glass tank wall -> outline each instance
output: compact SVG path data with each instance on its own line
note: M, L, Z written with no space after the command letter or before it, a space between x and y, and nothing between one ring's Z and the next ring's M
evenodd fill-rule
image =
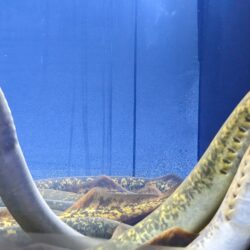
M34 1L28 0L16 1L0 1L0 28L1 54L0 81L13 113L21 145L32 174L36 178L79 175L130 175L152 177L173 173L184 176L190 171L197 160L198 122L198 104L199 82L197 9L197 1L133 0L95 0L75 1L61 0L56 1L42 0Z

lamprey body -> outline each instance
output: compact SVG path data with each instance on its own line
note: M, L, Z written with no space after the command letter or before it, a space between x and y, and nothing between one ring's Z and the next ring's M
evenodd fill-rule
M170 197L157 209L143 220L133 227L123 233L115 239L94 248L99 250L108 249L135 249L140 246L151 240L162 232L169 228L175 227L179 227L191 233L198 233L212 218L222 201L228 189L237 170L241 160L250 143L250 93L248 93L235 109L219 131L200 160L189 175Z
M62 177L49 179L39 180L35 182L39 189L52 189L62 191L72 192L80 194L86 193L93 188L99 187L105 189L111 190L119 192L132 192L136 193L139 192L148 185L154 184L159 191L163 192L167 192L178 184L182 182L182 179L177 176L173 175L167 175L162 177L154 178L146 178L125 176L121 177L115 176L92 176L84 177L86 176L68 177Z
M4 203L12 215L24 230L28 232L61 234L75 239L72 241L68 240L69 246L75 249L93 246L100 242L83 236L61 221L50 209L39 192L31 176L19 144L12 116L6 100L1 90L0 91L0 195ZM62 242L52 242L59 245Z
M217 212L215 216L206 228L201 232L200 236L187 247L187 250L220 250L224 249L229 250L246 250L250 245L250 147L249 147L242 161L235 177L231 185L223 202Z

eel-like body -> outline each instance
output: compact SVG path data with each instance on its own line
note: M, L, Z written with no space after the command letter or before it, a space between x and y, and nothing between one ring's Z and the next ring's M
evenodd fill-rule
M63 219L64 222L75 230L84 235L96 238L109 239L111 238L113 234L117 227L128 227L128 225L121 223L117 221L111 220L110 219L93 217L91 218L87 217L85 218ZM13 225L0 228L0 237L3 237L12 239L14 237L12 236L17 237L17 235L20 239L23 234L24 236L24 232L17 224L13 224Z
M175 249L190 250L237 250L244 250L249 249L250 245L250 145L240 164L236 174L232 182L224 199L212 220L210 222L200 233L198 237L194 240L186 248L179 248L163 247L162 250L171 250ZM140 249L146 249L143 245ZM147 249L151 249L149 245Z
M135 249L156 237L158 235L169 228L175 227L179 227L188 232L193 233L198 233L212 218L222 201L227 191L238 168L240 162L250 143L250 91L238 105L224 124L200 160L189 175L176 190L161 206L139 223L116 238L95 248L99 250L108 249Z
M54 212L56 211L59 218L76 230L84 235L93 237L104 238L110 238L111 233L116 226L122 222L133 225L137 222L144 218L167 199L167 194L162 195L159 197L154 195L148 194L124 193L114 193L92 188L93 189L83 196L69 209L64 212L57 210L59 210L69 203L74 196L70 193L66 192L66 197L63 196L64 191L52 190L49 194L50 190L46 190L46 202ZM16 222L9 212L5 209L0 210L0 230L3 230L6 235L9 231L11 235L17 225ZM54 196L57 194L59 196L57 201ZM64 201L59 200L61 197ZM50 200L47 198L53 198Z
M121 222L122 222L132 225L144 218L151 212L166 200L169 195L174 191L179 184L169 178L166 183L172 182L167 192L162 193L155 187L155 183L149 182L145 184L145 186L137 190L138 193L126 192L118 192L119 188L116 190L108 191L102 188L92 188L87 194L81 194L51 189L39 189L40 192L48 205L59 217L62 220L76 230L84 235L99 238L110 238L112 230ZM5 207L0 210L0 228L6 236L9 232L10 236L15 232L14 228L17 227L17 223ZM73 184L70 189L75 187Z
M239 105L221 129L202 158L189 176L176 191L162 206L141 222L134 227L128 230L109 243L100 245L95 249L134 249L146 243L168 228L175 227L180 227L187 231L197 233L209 221L217 209L228 188L237 169L239 163L250 141L250 94L248 94ZM66 235L78 235L77 233L58 220L44 202L34 184L23 157L16 135L14 126L11 115L6 102L2 93L0 94L0 117L3 118L0 122L0 143L1 147L0 154L0 194L13 215L23 228L29 231L48 232L46 233L55 232ZM97 243L89 240L85 236L82 242L82 249L93 246ZM11 182L9 175L16 181ZM29 206L31 201L33 206ZM33 211L35 206L36 213Z
M123 193L113 193L97 188L98 189L93 189L86 194L80 199L71 207L61 214L60 218L64 219L67 218L71 219L89 217L97 217L106 218L119 221L130 225L134 225L140 221L148 215L163 203L169 196L166 192L164 195L158 196L147 194Z
M28 232L45 233L51 233L68 236L70 238L74 238L74 241L71 241L70 246L77 249L78 248L90 247L96 245L99 241L88 238L83 236L60 220L50 209L39 192L32 178L28 168L17 138L16 131L11 113L6 100L2 91L0 89L0 195L6 206L12 215L24 230ZM60 242L55 242L56 244L60 244Z
M249 147L241 163L234 179L227 193L223 202L212 220L199 235L187 248L187 250L219 250L223 249L230 250L246 250L250 245L250 147Z
M92 176L84 177L86 176L67 177L63 177L53 178L34 181L39 189L52 189L57 190L84 194L90 190L95 187L99 187L110 190L115 190L118 192L128 192L128 191L136 193L138 192L148 185L155 185L157 189L161 192L167 192L174 187L175 187L182 182L182 179L177 176L172 175L161 176L163 177L153 178L131 177L127 176L122 177L116 176Z
M179 249L186 250L220 250L224 249L229 250L244 250L249 249L250 245L250 174L250 145L240 164L236 174L230 186L224 199L212 220L210 222L200 233L198 237L194 240L186 247ZM176 248L168 247L163 247L162 250L171 250ZM146 246L142 246L137 249L144 250Z
M39 189L39 191L42 196L51 209L55 210L64 211L71 206L83 195L70 192L63 191L50 189ZM0 197L0 208L5 206L3 202Z

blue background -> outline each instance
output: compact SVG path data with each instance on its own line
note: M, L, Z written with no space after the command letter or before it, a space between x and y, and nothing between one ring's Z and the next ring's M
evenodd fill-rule
M249 27L250 21L250 0L239 1L231 0L198 0L199 20L199 51L200 73L199 115L198 152L200 157L222 124L241 99L250 89L250 31Z
M32 174L35 178L55 176L76 175L97 175L101 174L116 175L156 176L172 173L184 176L192 169L197 160L197 155L202 153L227 115L249 87L249 54L249 42L247 32L248 17L243 5L234 1L218 1L172 0L39 0L8 1L0 1L0 84L6 94L14 116L20 141Z

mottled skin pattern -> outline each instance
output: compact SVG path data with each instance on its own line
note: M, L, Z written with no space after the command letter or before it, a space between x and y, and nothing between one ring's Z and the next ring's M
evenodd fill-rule
M77 201L81 196L80 194L73 193L56 190L48 189L41 189L39 190L46 202L50 207L51 209L56 210L59 212L64 211L68 208L73 205L73 203ZM9 213L6 213L6 209L4 208L4 204L0 198L0 205L3 209L0 209L0 229L3 228L12 226L16 225L16 222L12 216L11 217Z
M104 218L91 218L85 217L87 218L77 218L71 219L69 218L63 219L64 222L80 233L87 236L101 238L105 239L109 239L112 237L113 233L118 226L123 225L123 224L117 221L112 220ZM24 231L12 220L9 225L10 226L7 226L7 222L5 222L5 227L0 228L0 236L2 236L6 238L11 237L17 235L21 236L24 235Z
M146 186L148 183L155 184L158 189L163 193L167 192L177 185L176 184L176 183L180 183L182 182L181 178L178 177L174 175L166 175L168 176L164 176L157 178L149 179L145 178L133 177L112 177L113 180L118 184L130 191L135 192L136 192Z
M11 214L19 224L26 232L47 234L46 238L46 242L50 242L54 244L77 249L82 249L94 246L103 242L102 240L90 238L82 235L75 231L56 216L48 206L38 190L30 173L20 146L18 140L12 115L7 102L1 90L0 91L0 181L0 194L6 206L9 210ZM57 241L54 236L56 234L63 235L63 239L68 239L65 241ZM113 183L109 182L112 187Z
M88 179L84 184L93 182L87 178L81 177L60 179L60 183L57 179L52 179L39 181L40 190L39 190L45 200L50 207L65 223L84 235L88 236L104 238L110 238L114 229L123 222L130 224L134 224L143 218L164 202L165 199L174 191L181 181L178 177L171 176L160 177L160 184L164 189L165 193L160 192L160 196L145 193L139 194L130 192L124 193L112 192L104 190L100 188L93 188L88 193L92 193L91 199L88 205L80 209L76 206L81 200L86 198L87 194L81 194L65 191L61 191L61 189L75 189L74 185L75 181L71 182L70 180L74 180L80 178L84 180ZM18 227L12 216L3 209L1 214L0 212L0 229L4 235L13 235ZM137 186L136 192L142 192L148 184L155 183L159 178L155 179L145 179L146 183L145 186ZM57 190L51 189L41 189L41 187L52 188L57 188ZM101 178L99 177L93 177L93 180ZM118 178L124 180L128 178L127 177ZM137 183L137 178L134 178L134 183ZM142 178L138 178L140 180L145 180ZM71 209L65 210L71 206ZM20 234L20 230L18 229L18 234ZM66 182L66 186L62 184Z
M169 199L164 202L162 206L141 222L134 227L126 231L116 238L105 244L92 248L97 242L87 238L80 238L81 249L90 247L90 249L135 249L143 245L153 239L162 232L169 228L180 227L192 233L199 232L211 218L217 209L223 198L234 176L240 161L250 142L250 100L249 93L236 109L220 131L202 158L189 176ZM35 230L39 230L51 232L58 231L66 236L68 235L79 236L74 231L58 220L58 219L47 207L41 198L39 193L33 184L33 180L30 176L14 132L11 119L2 121L1 145L4 145L1 155L1 163L5 166L1 170L1 194L5 202L19 221L28 231ZM29 207L30 196L26 193L22 191L21 196L17 196L17 189L20 193L19 185L29 191L34 201L33 206ZM7 178L12 169L18 183L10 183ZM0 110L2 114L7 116L11 113L5 108ZM29 219L29 208L31 208L33 221ZM34 208L40 211L35 218ZM4 193L6 185L8 193ZM13 144L15 151L11 151ZM14 189L15 200L12 195ZM51 229L46 225L51 224ZM25 206L21 207L25 200ZM23 213L25 217L19 217ZM18 206L19 211L14 209ZM78 242L75 247L79 247ZM12 131L8 131L9 127Z
M133 223L143 218L151 212L161 204L162 204L166 197L155 197L148 195L140 195L143 196L140 200L138 194L127 194L130 196L135 196L131 198L133 199L123 196L124 200L123 202L120 198L116 198L117 194L112 194L105 203L105 198L104 196L97 208L93 207L96 203L96 202L91 203L87 208L83 209L70 209L65 211L58 215L60 219L81 233L85 235L89 235L88 230L95 232L91 228L94 224L88 225L89 220L85 220L85 218L101 218L119 222L124 222L128 224L135 224ZM7 228L16 225L16 222L10 214L6 213L1 216L1 212L0 214L1 218L0 223L0 228ZM100 234L103 234L104 228L96 227L95 235L92 234L91 236L99 237ZM103 220L101 224L102 225L107 228L109 227L113 228L114 226L108 221ZM54 205L61 207L60 200L59 203L51 205ZM116 200L121 202L117 204ZM107 222L109 225L104 224ZM80 232L78 228L81 228ZM78 222L80 224L77 226ZM95 220L98 222L99 220Z
M242 161L235 177L227 193L223 202L212 220L201 233L200 236L189 245L186 250L219 250L223 249L230 250L246 250L250 245L250 147L249 147Z
M136 192L144 187L148 183L155 183L157 188L162 192L166 192L176 184L182 181L179 177L173 175L164 176L159 178L150 179L150 178L131 177L125 176L127 177L119 177L115 176L107 177L128 191ZM74 192L79 193L79 190L81 190L81 193L86 193L89 189L89 185L95 180L100 178L100 176L96 177L97 176L92 176L88 177L66 177L49 179L41 180L36 181L37 187L41 189L53 189L57 190Z
M249 249L250 245L250 174L250 147L249 147L242 160L235 176L221 205L210 223L203 229L198 237L190 244L184 248L176 248L166 247L160 249L164 250L172 250L176 249L187 250L243 250ZM152 249L150 247L146 249Z
M198 233L209 221L215 213L227 191L242 158L250 143L250 94L249 92L236 108L224 124L216 136L203 156L190 174L171 196L157 209L147 217L135 226L122 234L115 239L94 248L99 250L106 249L135 249L149 241L165 230L172 227L180 227L189 232L194 233Z
M123 224L117 221L104 218L93 218L86 217L84 218L64 219L63 220L63 221L76 230L84 235L92 237L102 238L106 239L110 239L112 237L113 233L118 226Z
M85 209L75 209L73 208L63 213L59 210L69 203L72 203L80 197L87 196L68 192L50 189L39 189L51 209L56 209L57 214L65 223L84 235L93 237L104 238L106 239L111 237L114 230L123 221L127 223L132 223L143 218L162 203L170 193L166 193L160 197L157 197L153 195L129 193L125 194L123 193L117 194L119 193L100 192L96 198L96 200L92 200L88 207ZM17 224L13 217L3 208L0 212L0 228L1 232L0 235L11 236L16 233L20 234L20 230L17 226ZM176 182L172 191L179 185ZM98 206L98 208L93 208L93 206Z
M71 191L79 193L79 190L82 190L81 194L89 190L89 185L94 181L100 178L100 176L96 177L97 176L82 177L78 176L80 177L65 177L49 179L41 180L36 181L36 185L40 188L52 189L66 191ZM131 177L117 177L113 176L115 177L107 177L109 178L116 183L127 190L135 191L145 186L145 185L150 179Z
M59 218L68 218L75 219L73 218L95 217L99 217L106 218L123 222L132 225L139 221L154 210L165 201L167 197L163 196L159 197L155 197L151 195L125 194L121 196L119 194L115 194L107 195L104 193L103 195L97 198L97 203L95 200L87 206L82 209L72 208L65 211Z

